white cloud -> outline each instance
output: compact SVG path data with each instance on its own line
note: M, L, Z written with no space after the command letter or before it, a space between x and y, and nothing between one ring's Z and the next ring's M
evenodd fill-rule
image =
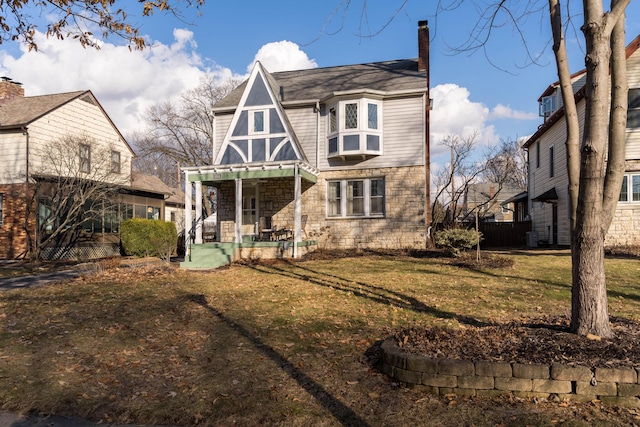
M318 66L315 60L309 59L306 53L300 49L298 45L289 41L284 40L277 42L267 43L260 48L251 64L246 68L249 73L256 61L260 61L267 71L272 72L315 68Z
M486 145L494 143L498 140L494 126L487 123L490 117L490 110L482 104L470 101L470 92L465 88L451 83L439 85L431 89L430 94L433 100L433 109L430 115L431 143L431 157L436 160L440 155L449 154L449 149L439 144L447 135L471 136L474 132L478 132L477 145Z
M530 112L526 112L512 109L508 106L506 106L499 104L495 107L494 107L489 116L491 120L505 119L528 120L538 120L539 118L538 114Z
M183 91L195 87L207 72L223 80L233 75L232 70L212 64L199 56L195 50L197 46L192 31L177 29L173 31L174 43L168 45L151 41L151 47L143 51L130 51L128 47L102 42L100 50L82 48L77 41L48 38L41 34L37 35L38 51L28 52L25 47L21 47L21 53L13 56L6 51L0 51L0 73L22 83L27 96L89 89L94 93L116 125L125 136L141 128L145 111L151 106L167 100L176 100Z

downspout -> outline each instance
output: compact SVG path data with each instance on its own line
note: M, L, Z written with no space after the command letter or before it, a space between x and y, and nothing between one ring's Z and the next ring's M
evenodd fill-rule
M212 125L211 130L212 128L211 143L212 152L211 165L215 164L214 163L216 154L216 143L215 139L216 133L216 129L215 112L213 112L212 115Z
M319 101L316 101L315 109L316 115L316 155L315 166L318 170L319 167L320 147L320 105Z
M28 246L27 249L31 256L32 250L32 246L37 240L37 230L38 232L37 221L34 233L34 240L32 243L29 234L29 218L31 211L32 207L30 205L30 196L29 183L30 179L29 162L29 154L30 150L29 146L30 140L30 136L28 131L28 127L24 126L21 128L22 132L25 137L26 146L25 181L25 205L26 209L25 220L24 226L27 237L27 242Z

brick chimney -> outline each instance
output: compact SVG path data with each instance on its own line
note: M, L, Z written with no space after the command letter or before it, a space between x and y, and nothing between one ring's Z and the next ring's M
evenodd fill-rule
M0 79L0 103L5 103L15 98L19 98L24 97L24 90L21 83L13 81L11 78L5 76Z
M427 70L429 66L429 32L428 23L427 19L422 21L419 21L418 26L418 69L421 71Z

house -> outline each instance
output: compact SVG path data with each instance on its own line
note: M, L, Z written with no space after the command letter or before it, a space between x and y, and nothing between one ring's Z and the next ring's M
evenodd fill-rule
M418 30L419 58L272 73L257 62L246 81L214 106L215 119L214 163L210 166L183 168L188 188L195 187L196 215L202 212L203 186L217 188L217 243L230 245L233 255L227 257L227 261L236 257L300 256L304 252L320 248L342 249L365 248L422 248L426 245L429 223L429 117L428 66L429 33L426 21L421 21ZM184 267L211 267L206 251L213 251L213 244L203 244L201 217L189 218L191 197L185 199L187 221L186 234L193 236Z
M530 213L532 221L532 230L537 236L536 240L545 244L569 246L571 242L568 195L568 179L566 167L566 151L565 147L566 131L559 84L555 83L549 86L539 99L540 113L544 121L535 134L530 137L523 147L528 150L529 172L529 185L528 192ZM605 240L607 246L640 245L640 49L640 35L628 45L626 50L629 93L629 104L626 139L626 170L616 213ZM572 83L577 103L581 135L584 124L585 101L584 96L584 86L587 74L584 70L572 76Z
M10 259L27 256L30 243L32 248L57 227L65 231L54 241L50 241L40 249L44 258L95 258L119 254L119 226L122 220L133 217L162 218L164 214L164 202L167 192L142 174L131 174L131 163L134 153L91 91L80 91L37 96L25 96L21 84L5 77L0 82L0 145L3 155L0 159L0 259ZM55 212L71 208L72 203L54 206L50 196L54 190L77 196L88 183L97 183L116 190L112 199L95 201L88 192L85 206L92 205L91 214L79 211L77 223L70 222L60 223L62 217L53 218ZM61 188L61 182L65 182L66 188Z
M512 222L516 220L515 211L515 205L510 199L523 191L521 189L498 183L479 183L475 184L470 184L466 187L463 199L462 217L464 221L473 221L474 211L478 210L478 216L481 221L501 222Z

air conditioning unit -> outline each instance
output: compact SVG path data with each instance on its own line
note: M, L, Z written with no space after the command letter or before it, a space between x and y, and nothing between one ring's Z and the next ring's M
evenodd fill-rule
M528 231L530 232L526 232L526 241L527 247L534 248L538 247L538 232L536 231Z

